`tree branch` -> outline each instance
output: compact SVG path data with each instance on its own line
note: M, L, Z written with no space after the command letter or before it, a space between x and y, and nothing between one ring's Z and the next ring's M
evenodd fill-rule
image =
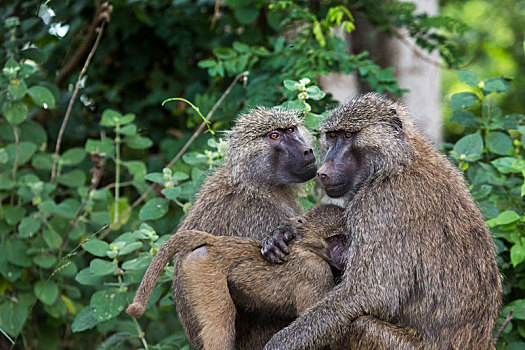
M172 168L174 164L178 161L189 147L194 141L197 137L205 128L207 124L220 105L221 105L227 95L229 95L231 91L238 81L245 80L249 73L250 72L245 71L236 76L232 82L223 94L208 113L205 118L205 119L195 131L190 138L176 155L166 166L168 168ZM154 183L138 198L134 201L130 207L125 210L121 216L121 219L125 217L136 207L146 199L149 194L158 185ZM120 219L115 225L111 225L101 234L100 239L102 239L113 230L113 227L117 227L120 222Z
M50 182L54 183L56 175L57 165L60 148L63 135L70 116L71 114L72 108L79 90L80 88L80 82L82 78L86 72L89 65L99 44L101 38L104 31L105 24L109 21L109 16L112 10L112 6L110 6L106 1L101 7L106 10L98 16L101 18L101 23L98 29L98 35L96 40L88 56L75 84L75 88L69 102L67 110L59 132L56 144L51 176Z

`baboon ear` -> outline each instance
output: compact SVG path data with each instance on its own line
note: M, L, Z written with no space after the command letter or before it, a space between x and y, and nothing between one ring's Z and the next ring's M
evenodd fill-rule
M403 126L402 122L399 117L394 117L392 120L392 125L395 127L396 131L401 132L403 130Z

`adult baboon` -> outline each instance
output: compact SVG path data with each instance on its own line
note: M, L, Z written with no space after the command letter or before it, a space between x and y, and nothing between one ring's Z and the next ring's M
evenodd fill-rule
M309 144L310 136L295 112L281 109L272 109L259 107L239 116L233 128L228 134L228 150L223 164L203 184L190 211L180 227L181 230L195 229L215 235L228 235L261 239L288 219L297 216L302 211L297 199L298 183L310 180L316 174L315 157ZM261 348L271 336L290 322L290 320L259 314L254 314L239 308L236 325L236 349L250 349ZM191 344L197 348L202 348L201 340L198 335L198 327L194 308L186 299L184 287L192 281L191 271L184 262L189 258L195 261L196 255L178 254L176 261L173 288L175 302L179 316ZM204 253L201 258L207 258Z
M159 264L151 264L146 273L132 303L126 312L136 318L144 313L147 301L159 276L167 263L179 251L193 251L182 264L182 268L187 270L190 277L182 287L186 301L190 303L195 312L197 328L204 349L235 349L235 325L236 305L250 310L290 318L294 318L319 301L335 285L331 267L339 270L342 266L342 254L344 247L343 209L332 205L324 205L313 209L292 220L288 229L294 231L296 239L291 244L287 263L282 265L273 265L264 259L260 252L261 242L252 238L215 236L200 231L190 230L180 230L169 238L159 251L156 260ZM237 295L234 303L228 286L235 286L234 290L240 291L243 295Z
M328 149L323 166L318 171L323 186L330 197L348 197L349 203L344 214L349 237L346 255L346 267L341 282L317 304L272 338L264 349L311 349L335 344L346 335L350 338L346 346L355 349L378 349L373 340L382 338L390 349L420 348L431 349L494 349L492 334L499 311L501 294L500 279L493 244L482 216L471 197L461 173L417 131L404 107L373 92L354 99L338 108L322 123ZM368 322L369 316L380 322ZM413 340L416 346L404 344Z

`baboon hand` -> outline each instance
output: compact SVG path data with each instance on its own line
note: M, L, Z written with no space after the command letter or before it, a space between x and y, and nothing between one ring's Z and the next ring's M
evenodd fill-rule
M272 263L282 264L286 261L287 257L286 257L290 252L287 244L292 241L295 236L295 230L292 226L288 224L284 224L275 229L272 234L266 237L261 240L262 245L261 252L264 258L268 261Z

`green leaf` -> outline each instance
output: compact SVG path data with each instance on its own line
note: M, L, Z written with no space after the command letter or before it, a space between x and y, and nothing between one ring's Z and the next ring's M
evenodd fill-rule
M499 155L511 155L514 149L512 139L506 134L502 132L488 132L486 138L486 144L488 149L492 152Z
M112 127L116 126L117 122L122 116L118 111L111 109L107 109L103 111L102 117L100 123L101 126Z
M19 143L20 151L18 162L18 167L24 164L31 158L35 151L36 151L37 147L34 143L30 142L23 141ZM9 156L9 165L13 165L16 158L17 152L18 150L16 144L12 143L5 147L6 150Z
M59 294L59 290L57 285L51 281L45 281L41 280L36 283L33 290L35 295L40 301L46 305L52 305L56 301Z
M473 93L467 92L463 92L452 95L450 102L452 108L456 109L463 108L467 108L473 106L476 101L478 101L478 97Z
M122 117L117 120L120 125L125 125L130 123L135 119L135 115L131 113L129 113L122 116Z
M504 92L508 90L510 85L508 81L505 79L501 77L496 77L498 78L493 78L489 79L484 82L483 91L484 94L487 95L491 93L498 92L496 93L503 92Z
M59 248L62 243L62 238L58 233L53 230L49 229L45 229L43 233L43 238L47 245L52 248Z
M47 88L40 86L32 86L28 91L28 93L36 104L41 107L45 109L55 109L55 99L53 95Z
M28 257L27 252L27 247L24 243L20 241L16 241L8 240L5 247L6 247L5 251L7 254L7 261L14 265L25 268L31 266L32 262L30 258Z
M294 91L296 90L296 85L299 83L293 80L284 80L283 84L287 90Z
M455 144L451 154L454 158L459 159L464 159L468 161L474 161L480 159L483 148L483 141L481 135L478 133L466 135L462 138Z
M117 265L110 261L105 260L101 259L95 259L91 261L90 266L89 268L91 273L95 276L103 276L107 275L112 274L118 269Z
M97 325L97 321L91 308L88 306L81 310L76 316L71 326L71 329L73 333L81 332L92 328Z
M183 181L189 179L189 178L188 174L181 172L176 172L172 175L172 179L176 180L178 182Z
M153 172L155 173L150 173L145 176L145 179L149 181L161 184L164 184L165 181L164 180L163 174L158 172Z
M26 209L22 207L9 206L4 209L4 211L3 215L6 222L10 225L14 225L18 223L25 215L26 213Z
M82 244L82 248L87 251L91 254L100 257L106 257L106 251L110 249L109 245L107 242L100 240L94 239L92 239Z
M520 299L512 301L508 305L508 307L510 307L514 310L513 314L513 318L520 320L525 320L525 299Z
M100 140L88 139L86 143L85 148L86 152L91 153L91 152L105 154L109 155L113 153L114 149L114 147L113 143L110 138L106 138L102 140Z
M240 53L246 53L250 52L250 46L246 44L236 41L232 43L234 44L232 45L235 50Z
M69 187L79 187L85 184L86 178L86 177L83 171L78 169L76 169L61 175L57 177L57 182L62 185Z
M250 7L236 8L234 10L234 14L235 18L240 22L238 23L245 24L245 25L252 24L256 20L259 15L259 10L257 7L253 6L248 6Z
M515 267L519 264L525 260L525 245L523 245L521 241L520 243L516 244L514 244L510 250L510 256L512 264Z
M129 172L133 177L133 181L140 182L144 182L147 171L146 167L144 163L140 161L127 161L122 164L127 168Z
M126 136L124 139L124 143L129 147L133 149L145 149L151 147L153 144L152 140L146 137L138 136L140 135L136 135L134 136Z
M126 271L133 271L142 270L148 267L151 262L152 258L149 254L137 258L126 261L122 264L122 268Z
M174 187L172 188L167 188L162 190L161 192L166 198L174 200L178 200L180 193L181 195L182 189L179 187Z
M493 227L499 225L505 225L516 222L518 221L520 217L519 216L515 211L511 210L507 210L505 211L500 213L497 218L491 219L487 221L488 226Z
M52 168L53 161L53 157L51 154L45 153L37 153L32 159L31 165L36 169L41 170L51 170Z
M93 294L90 301L90 306L93 312L93 314L97 322L102 322L113 318L117 316L124 310L127 305L126 294L120 292L108 290L104 290L102 291L98 291Z
M139 213L139 218L141 221L148 220L155 220L160 218L164 216L168 212L169 206L169 202L164 198L153 198L147 202L141 209Z
M142 242L130 242L132 243L127 243L120 251L119 249L118 255L121 256L128 254L138 249L142 248L143 245Z
M476 75L474 72L466 70L461 70L456 72L460 81L472 87L477 87L477 86L481 81Z
M102 278L102 276L96 276L92 274L89 267L87 267L79 272L75 277L75 280L79 283L83 285L97 285L101 282Z
M28 307L24 305L20 302L16 302L9 300L5 300L0 306L0 327L9 334L14 337L19 333L28 315Z
M449 120L456 123L464 126L473 128L477 128L479 124L477 116L469 111L461 109L455 109L457 110L453 110L453 114Z
M213 50L213 54L218 58L224 60L230 59L236 57L237 55L237 53L233 50L229 48L223 47L218 47Z
M25 217L22 219L18 228L21 237L27 238L32 237L34 233L35 233L40 229L41 221L39 218L35 218L32 214L31 216Z
M136 125L132 124L129 124L119 129L118 133L120 134L132 136L137 134L137 129Z
M198 62L198 66L205 69L214 67L218 64L217 63L214 59L207 59Z
M308 94L308 99L319 100L323 98L324 98L325 94L323 91L321 91L319 87L314 85L307 88L306 91Z
M41 267L45 269L49 269L49 268L53 267L57 260L55 256L47 254L43 254L45 255L40 255L33 257L33 261L36 265Z
M10 84L8 87L8 91L15 100L19 100L23 98L26 95L27 91L27 85L22 81L18 81L18 83L16 84Z
M521 172L521 169L518 169L514 164L517 159L512 157L501 157L491 161L491 164L495 166L498 171L504 174L512 173L517 172Z
M127 197L120 197L117 205L117 202L113 202L110 208L109 215L110 213L111 222L115 222L115 208L118 204L118 210L119 218L120 224L114 229L118 229L128 221L131 214L131 211L127 211L130 207ZM126 216L122 215L127 212Z
M21 123L26 120L28 113L28 109L26 105L21 101L9 101L4 103L2 111L6 119L9 123L13 125L17 125Z
M6 152L5 148L0 148L0 164L6 164L9 158L7 151Z
M68 150L60 157L63 166L71 166L76 165L80 163L84 160L86 153L84 149L80 148L72 148Z
M314 22L312 26L312 32L314 35L314 36L320 45L323 47L326 45L326 40L322 31L322 29L321 25L319 21L314 21Z

